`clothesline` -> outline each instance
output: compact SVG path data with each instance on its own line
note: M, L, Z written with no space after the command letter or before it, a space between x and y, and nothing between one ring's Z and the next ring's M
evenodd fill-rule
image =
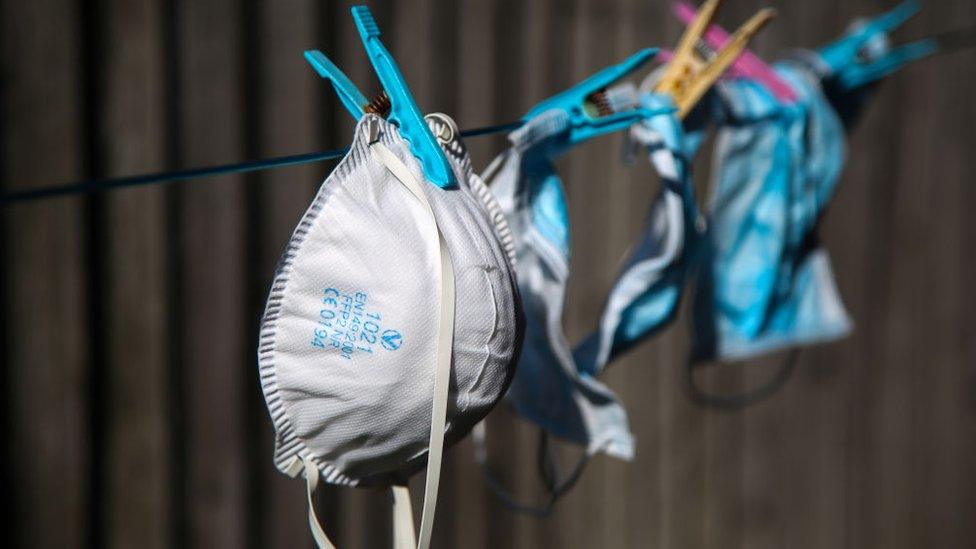
M19 202L72 195L92 193L120 188L159 184L191 179L237 174L311 163L340 158L347 153L348 147L329 150L229 164L111 178L94 179L52 186L8 191L0 194L0 204ZM524 122L517 121L504 124L481 127L462 131L461 136L465 138L477 137L510 131L520 127Z

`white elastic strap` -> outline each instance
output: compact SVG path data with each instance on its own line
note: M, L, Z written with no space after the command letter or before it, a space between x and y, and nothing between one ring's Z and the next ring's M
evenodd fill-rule
M473 427L471 432L474 449L475 458L478 463L487 463L488 456L487 453L487 445L486 422L484 419Z
M396 155L380 142L371 144L371 150L386 167L424 206L428 212L439 239L441 271L440 313L438 322L437 361L434 379L432 411L425 490L419 538L417 549L428 549L430 544L438 491L444 441L453 340L455 305L455 284L453 266L447 244L437 225L435 217L421 185L406 166Z
M316 465L308 457L300 458L296 455L288 469L287 473L292 476L297 476L302 469L306 480L308 511L308 519L311 532L318 548L321 549L335 549L318 520L315 511L313 501L313 495L317 487L319 479L319 471Z
M393 504L393 531L394 549L413 549L416 542L416 536L414 527L411 500L408 486L392 486Z

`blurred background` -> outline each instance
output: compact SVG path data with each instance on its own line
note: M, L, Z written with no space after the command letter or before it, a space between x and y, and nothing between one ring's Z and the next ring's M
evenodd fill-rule
M843 297L857 325L851 338L805 351L793 379L771 399L738 413L699 409L682 391L688 316L611 367L605 378L626 404L639 445L634 463L598 457L548 520L513 515L486 490L468 439L446 453L434 547L689 547L972 547L976 540L976 281L976 118L974 50L924 60L883 82L851 134L849 162L822 231ZM0 530L14 547L310 547L302 482L279 474L271 464L273 430L258 385L255 354L257 326L276 261L291 231L332 165L328 163L0 207L0 498ZM353 125L330 89L301 59L304 48L325 50L368 94L379 90L343 0L104 0L88 2L2 0L0 4L0 179L3 190L321 150L346 145ZM681 31L666 0L410 1L369 3L422 108L450 113L463 128L513 121L539 101L643 46L673 46ZM560 163L571 205L575 256L564 324L573 342L594 326L622 255L638 230L658 183L647 165L623 166L619 135L584 146ZM772 61L794 48L818 46L841 35L852 18L889 9L895 0L726 1L716 21L733 29L763 4L779 7L779 17L760 34L753 49ZM388 491L321 489L318 513L340 548L390 546ZM527 502L541 499L535 473L536 431L502 406L489 416L490 459L501 480ZM976 23L972 0L930 0L896 40L903 41ZM759 384L770 375L770 363L719 366L701 374L707 388L730 392ZM500 136L469 141L476 166L483 167L506 143ZM707 180L708 154L702 154L695 175L700 187ZM563 447L560 459L570 464L577 450Z

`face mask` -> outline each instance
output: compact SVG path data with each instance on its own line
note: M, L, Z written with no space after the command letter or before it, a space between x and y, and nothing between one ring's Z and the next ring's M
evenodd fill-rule
M713 193L709 208L708 264L699 282L695 308L694 360L742 360L785 348L834 340L850 333L851 323L838 294L829 259L816 237L817 224L836 187L845 156L845 124L851 124L867 86L911 61L934 53L935 43L929 39L892 49L886 34L919 11L917 5L908 1L876 19L858 21L843 38L815 52L798 54L798 62L780 64L776 69L800 97L795 104L784 104L755 81L744 79L721 84L719 96L726 116L719 130L715 153Z
M438 335L434 329L440 317L438 280L442 278L437 235L429 230L432 220L424 218L422 204L412 203L388 165L392 156L378 156L378 147L384 146L405 166L416 169L406 143L389 123L370 114L359 124L351 152L324 183L289 244L276 277L262 332L273 338L274 356L262 356L262 370L272 369L280 397L297 400L287 405L298 416L290 420L296 434L324 463L322 469L339 484L380 484L411 468L408 462L425 454L427 433L418 419L430 415L431 365L436 353ZM427 183L422 187L452 261L456 301L453 349L456 388L449 428L469 426L485 414L505 389L517 339L516 301L505 259L472 196L462 189L432 192ZM293 453L279 447L275 463L285 464ZM379 142L367 143L368 124L379 130Z
M563 186L553 166L554 161L577 144L598 135L626 128L650 113L650 109L635 108L631 100L628 111L613 106L618 97L604 95L606 87L648 60L654 53L645 50L619 65L608 68L573 88L538 105L523 118L525 124L509 136L512 146L491 163L484 175L510 226L516 253L518 283L527 320L526 337L517 371L507 398L519 414L539 425L545 432L584 446L588 455L601 451L616 457L630 459L633 455L633 443L625 412L614 393L595 377L595 373L578 368L562 328L561 320L569 271L569 217ZM597 92L601 95L597 101L591 100Z
M624 410L612 391L595 378L581 373L577 368L562 328L562 313L569 272L569 222L565 194L547 152L547 140L565 130L565 119L557 110L535 118L509 136L513 146L486 170L485 177L506 216L514 237L519 287L527 320L525 340L516 375L507 398L519 414L531 420L551 434L584 445L590 454L602 450L613 456L629 459L633 456L633 445Z
M631 128L629 137L632 143L644 150L661 179L661 188L647 215L640 243L632 250L609 295L598 329L584 340L573 352L581 371L595 375L610 361L642 340L655 334L674 319L687 278L694 269L697 243L704 226L699 214L689 177L690 157L684 151L694 152L698 144L683 132L681 122L673 117L655 117L643 121ZM672 104L669 96L644 92L639 97L645 108L661 108Z
M395 530L398 547L414 546L413 523L404 486L408 477L428 463L419 548L429 545L442 449L457 440L486 415L508 388L520 343L522 326L518 298L509 264L482 205L470 189L471 166L461 147L455 154L443 154L452 144L438 145L440 160L418 146L418 132L430 132L405 89L379 71L392 104L388 121L371 113L360 118L349 152L322 185L291 238L278 267L261 327L258 358L263 390L276 431L275 465L292 477L304 473L311 494L320 478L327 483L354 486L395 485ZM353 8L366 46L378 44L376 26L363 8ZM319 547L332 547L310 509L310 524ZM389 73L392 60L384 49L378 53L369 49L373 61ZM407 100L415 113L398 110ZM448 172L429 166L439 160Z
M713 189L709 207L709 237L704 247L705 263L695 292L693 360L736 360L750 358L784 348L833 340L849 333L851 324L837 292L828 256L816 239L816 225L834 191L843 164L845 141L843 127L812 74L797 65L780 65L778 70L798 94L795 104L781 105L767 90L752 81L742 80L721 84L720 92L727 119L722 124L716 141Z

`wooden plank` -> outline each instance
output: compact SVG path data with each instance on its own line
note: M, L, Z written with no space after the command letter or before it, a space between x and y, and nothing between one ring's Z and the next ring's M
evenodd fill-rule
M438 37L434 33L435 4L433 0L415 0L409 3L394 3L388 11L389 17L385 33L386 43L390 45L402 72L421 111L425 113L437 109L431 106L436 87L450 83L433 81L433 50ZM423 505L423 497L426 474L417 474L411 479L410 488L415 518L415 524L419 524L420 511ZM434 524L440 540L446 534L451 536L451 525L442 519L446 515L440 514L440 520ZM444 507L437 506L443 513Z
M246 368L253 368L253 334L246 333L244 280L241 276L244 256L244 195L240 177L231 177L186 183L176 188L177 255L177 299L179 313L177 361L179 369L183 419L182 465L184 472L181 507L182 544L198 547L242 547L245 542L245 497L249 478L246 474L244 444ZM180 164L192 166L235 161L243 156L241 26L239 5L231 0L204 3L184 2L175 5L178 77L178 155Z
M976 302L976 293L971 282L976 274L976 260L969 251L976 229L976 219L971 214L972 205L976 203L976 192L967 182L973 181L976 168L972 160L970 145L976 141L975 124L976 106L965 98L976 82L971 72L967 73L965 67L972 66L974 51L970 50L927 61L907 77L928 91L927 100L934 105L938 122L931 130L929 143L943 144L932 148L931 166L935 174L932 181L945 181L948 188L939 204L955 217L955 226L935 238L946 238L947 245L941 252L946 261L936 269L946 269L945 293L938 300L943 306L951 304L951 315L933 320L932 327L942 326L949 337L944 342L937 381L934 406L939 415L919 430L933 435L932 446L937 450L925 456L933 458L926 470L933 471L932 479L926 474L916 475L915 486L921 486L924 496L918 504L928 510L930 519L919 543L946 546L963 546L976 537L976 525L968 518L976 507L976 492L968 488L976 484L976 412L971 389L976 381L976 340L970 316ZM941 11L929 18L928 29L954 28L950 21L972 21L976 15L972 2L957 1L940 5ZM949 86L944 75L955 75ZM916 447L923 449L928 442L924 441Z
M453 0L433 0L429 7L429 40L425 41L427 48L424 56L429 66L421 73L416 74L416 78L429 81L431 85L424 96L418 100L424 113L439 112L447 114L457 122L457 109L459 102L459 82L461 53L459 49L462 39L459 27L461 6ZM439 547L471 546L473 535L462 527L456 511L461 501L465 500L471 483L467 483L459 476L465 464L471 465L471 453L452 448L447 451L442 465L440 491L437 506L438 512L435 524L432 545ZM415 490L418 495L422 494L423 487L418 483ZM413 26L406 29L412 34ZM414 57L406 50L407 56Z
M475 0L464 0L457 5L457 52L456 66L457 80L451 84L456 94L456 109L449 113L461 127L475 127L491 124L494 120L493 106L496 89L492 84L496 76L494 32L498 23L494 3ZM448 490L439 509L449 509L450 516L439 519L437 528L441 529L444 520L452 522L452 537L448 540L438 538L443 547L469 547L473 549L484 549L488 547L493 523L489 514L491 507L496 504L494 497L482 479L482 473L474 458L474 447L469 436L449 453L450 475L448 483L441 488ZM476 172L480 172L497 152L489 138L467 140L466 144ZM494 431L490 439L493 444L501 438ZM503 401L496 409L505 408Z
M928 274L928 267L918 263L917 258L930 244L920 226L926 225L919 209L930 212L932 193L918 193L915 189L918 179L909 175L913 170L910 154L914 148L915 129L910 137L906 131L913 118L904 113L892 114L888 115L898 121L898 129L892 130L894 142L888 160L892 171L885 184L891 188L890 225L886 238L892 238L897 244L890 255L888 268L890 273L885 320L884 345L878 353L883 359L883 370L877 383L880 400L872 430L876 436L875 480L878 488L875 497L876 521L870 539L887 547L913 547L912 495L909 491L915 433L911 427L922 388L916 385L918 364L926 360L926 350L916 344L916 335L921 331L915 324L927 308L928 296L916 290L920 275ZM909 89L902 80L894 80L882 92L903 104L908 98ZM883 103L890 109L897 108L895 101Z
M890 170L887 166L893 137L874 122L874 133L858 130L851 135L850 150L857 152L850 155L838 193L824 227L824 238L833 256L837 282L854 321L855 331L850 339L838 345L836 359L847 366L841 370L847 379L843 400L844 417L834 421L835 429L842 430L842 436L834 441L843 445L844 467L838 474L845 482L847 489L843 502L834 502L843 512L845 545L855 547L877 545L874 511L878 484L873 475L877 442L872 422L879 397L879 379L886 369L886 360L880 349L884 344L883 328L888 312L886 293L889 279L891 246L890 235L891 197ZM836 36L849 17L874 11L869 6L857 5L838 10L826 35ZM893 105L888 101L883 105L872 104L860 126L870 126L872 122L893 113L887 112Z
M930 73L913 73L915 79L935 72L938 76L928 81L939 122L930 143L939 143L933 167L938 172L931 179L957 188L949 192L942 206L959 220L957 226L946 246L934 246L958 261L950 268L958 272L954 281L956 291L943 298L954 304L954 321L938 320L950 334L938 377L940 415L932 424L940 426L939 452L947 458L934 464L936 481L929 484L927 474L918 475L915 482L925 488L927 493L920 503L937 517L922 542L961 547L976 537L976 523L969 518L976 507L976 491L969 488L976 484L976 412L972 390L976 382L976 325L970 318L976 304L976 288L971 282L976 279L976 259L971 252L973 239L976 235L976 218L971 212L976 200L976 189L969 184L976 176L976 164L972 159L972 143L976 142L975 124L976 105L966 98L974 83L972 72L965 69L973 64L974 51L968 50L925 62ZM945 7L929 28L954 27L947 21L972 20L976 16L972 2L956 1ZM944 75L954 75L949 86Z
M576 342L584 332L587 323L584 317L592 300L583 285L593 273L592 264L586 261L597 247L586 230L599 231L603 223L594 226L590 224L587 199L590 180L591 143L574 148L556 163L565 189L571 227L569 239L572 251L570 255L570 275L566 293L563 317L563 326L568 342ZM552 32L561 34L568 42L550 50L549 62L554 69L545 98L570 88L592 72L595 42L587 21L590 12L588 0L576 0L572 2L554 3L550 8L565 11L563 29L554 28ZM543 540L561 547L593 546L592 540L599 535L600 519L591 513L599 513L593 502L606 457L598 456L591 459L583 476L574 489L562 499L555 519L544 524L538 544ZM579 448L563 448L564 463L570 463L568 456L579 454ZM579 516L591 516L593 523L571 519ZM529 26L526 31L532 33L533 29Z
M812 447L801 449L804 453L818 455L818 465L804 471L803 475L815 482L814 489L804 493L814 498L813 505L801 508L812 531L804 529L789 539L793 544L803 539L808 546L833 547L849 544L851 517L850 484L857 481L850 473L851 410L862 405L853 394L865 362L865 346L861 335L871 303L858 299L872 282L862 275L867 270L869 235L862 223L863 217L873 208L869 186L861 184L865 175L855 175L851 166L846 166L839 183L837 193L821 226L821 236L832 261L841 297L855 325L853 335L841 341L804 350L799 378L808 399L798 404L817 411L816 418L805 417L803 424L820 431L815 439L803 437ZM856 7L853 12L832 9L828 6L805 6L796 6L797 16L791 19L787 33L798 36L804 48L821 45L839 35L854 15L866 12ZM816 25L800 25L804 17L821 22ZM852 156L861 156L852 145Z
M665 381L666 370L676 367L669 350L672 343L667 336L659 335L634 349L611 365L606 378L618 392L626 407L636 441L636 460L627 466L628 478L618 488L626 502L626 532L620 547L664 546L671 501L666 489L665 468L670 456L670 432L662 428L664 415L676 398L682 398L676 391L677 387ZM659 183L656 175L646 159L642 156L630 170L629 178L609 180L606 187L614 204L614 217L626 213L626 227L610 228L611 239L618 232L625 233L617 245L630 245L643 227L643 221ZM636 1L624 6L621 16L635 28L636 41L628 50L667 43L678 36L677 23L668 16L668 5ZM618 256L609 258L604 268L614 273L619 270L620 260ZM611 151L611 162L618 162L619 149ZM642 71L633 78L638 84L647 71ZM622 50L617 57L629 54Z
M334 147L323 136L326 130L324 122L330 125L339 122L322 114L335 115L334 96L304 60L302 51L314 48L329 49L318 37L319 3L308 0L257 2L246 24L248 48L246 109L251 122L248 128L248 157L265 157L291 154ZM334 165L331 161L310 165L260 172L248 178L248 218L246 238L252 245L248 246L249 320L254 323L248 334L256 334L276 265L291 234L321 181ZM248 398L249 428L248 465L253 482L248 497L249 532L254 547L311 547L312 540L308 530L303 481L282 475L272 464L274 430L267 413L252 355L249 355ZM326 530L331 534L335 523L323 515Z
M615 135L601 140L600 162L605 174L594 173L589 182L591 197L603 193L608 213L601 221L604 226L602 233L587 238L601 237L602 244L585 251L588 256L597 256L601 276L589 292L602 298L596 306L600 308L588 321L592 329L597 328L599 317L621 261L637 239L643 219L643 209L635 210L634 203L645 207L650 203L653 189L646 164L641 158L636 166L627 166L620 162L624 132ZM641 490L633 484L644 479L653 480L653 475L640 473L654 468L642 469L635 463L612 459L602 459L602 465L593 496L602 513L599 532L604 544L611 547L640 546L642 537L646 546L651 535L644 529L653 523L647 512L655 493L653 489ZM649 20L645 18L647 2L632 0L616 0L612 11L597 19L594 40L604 46L596 51L603 54L591 63L591 72L621 60L648 45L645 33ZM656 457L656 448L637 434L637 425L648 420L635 405L646 400L647 390L652 386L646 378L655 372L645 364L630 364L628 368L611 368L604 375L604 380L617 394L627 411L631 430L635 434L638 459ZM630 78L636 82L648 71L644 68ZM644 515L637 521L631 521L634 512ZM601 10L600 4L590 4L590 10Z
M349 2L331 1L317 3L318 10L315 47L329 55L356 84L367 94L365 83L355 69L364 67L365 60L349 12ZM354 124L347 117L332 88L325 81L317 80L315 98L320 107L319 115L315 118L319 131L317 136L324 148L335 148L348 145ZM319 491L316 500L317 512L332 540L338 542L343 529L341 493L330 487ZM335 164L323 163L308 192L309 201ZM350 62L343 56L351 56L357 61Z
M381 489L344 489L329 487L321 491L320 503L334 542L339 546L358 547L389 546L391 537L389 491ZM324 6L323 26L320 33L326 52L362 91L370 99L381 89L362 46L350 13L350 7L362 2L343 0ZM329 87L316 86L319 91L318 99L325 107L322 123L329 124L323 137L336 147L347 146L351 140L355 123L346 113ZM391 2L370 2L370 7L383 33L383 40L398 62L402 61L393 41L394 26L391 17ZM408 84L413 85L408 76ZM331 165L323 174L331 170Z
M2 360L10 444L6 445L12 530L6 535L14 547L84 547L93 532L87 509L90 490L89 473L90 460L87 387L90 348L87 325L89 301L84 273L87 253L84 199L71 198L2 207L4 284L2 299L7 319ZM4 76L0 96L0 121L2 181L6 190L73 180L84 175L81 114L84 107L83 76L79 71L82 45L76 8L53 2L1 2L0 7L0 70Z
M99 257L105 262L94 271L103 274L104 312L105 330L99 333L106 353L103 373L105 385L104 447L95 449L103 456L100 460L103 497L92 504L99 505L103 543L111 547L167 547L171 544L170 491L172 480L168 451L171 437L167 393L169 385L167 246L164 191L163 187L115 191L104 195L104 217L98 219L100 240L95 245L106 249ZM99 24L99 85L100 143L106 175L119 176L163 169L164 141L162 132L164 115L160 3L149 0L137 2L111 1L103 7L104 21Z
M914 106L904 110L904 127L912 129L902 135L900 155L906 165L901 173L897 218L903 225L899 246L904 243L906 255L897 264L905 273L897 299L904 304L903 317L895 321L911 326L910 350L902 357L911 396L910 421L902 428L910 433L909 476L901 481L900 494L909 504L908 512L899 518L909 524L910 536L906 546L961 547L973 529L958 511L964 509L968 491L964 457L974 415L971 406L966 414L966 392L959 389L964 380L966 364L974 364L971 352L968 360L958 327L966 324L973 305L960 299L971 280L964 277L964 266L970 254L952 252L963 249L971 234L966 233L969 211L959 207L969 180L964 162L965 139L972 136L966 125L974 123L972 106L962 96L974 82L972 75L960 69L967 64L962 55L934 58L905 69L892 80L905 88L904 104ZM946 21L972 20L976 12L970 3L949 2L927 7L913 26L933 31L947 26ZM958 74L960 79L951 86L944 85L945 75ZM943 143L939 146L918 146L922 143Z
M688 399L681 389L684 382L684 371L689 347L688 324L691 312L691 286L686 287L676 320L651 341L654 359L646 364L658 369L656 426L658 445L658 489L660 500L660 527L657 533L657 543L661 546L699 547L704 544L706 501L706 414ZM669 6L661 5L657 16L666 22L668 33L659 32L663 37L654 41L665 44L674 43L683 31L683 27L670 16ZM692 170L693 181L698 179L697 174L705 165L700 155Z
M496 87L492 83L497 79L495 58L496 48L495 34L498 23L493 3L474 0L463 0L458 3L457 62L457 79L455 83L457 110L454 118L460 127L467 128L487 126L497 122L492 107L495 102ZM476 171L480 173L498 152L491 138L479 138L465 141Z
M867 174L848 164L843 173L836 196L821 226L821 236L833 262L834 274L843 301L854 323L854 334L841 341L807 351L805 368L816 370L818 398L814 404L819 413L815 424L819 430L815 448L808 450L819 454L817 471L806 471L816 482L815 531L807 534L807 545L820 547L859 546L850 537L853 525L858 519L851 514L854 509L851 486L863 485L859 476L854 475L851 465L856 454L851 451L853 445L865 445L851 419L868 403L854 394L873 385L867 378L873 369L863 337L868 323L874 324L868 316L872 303L861 298L873 282L863 275L870 269L868 251L870 234L863 223L864 216L875 211L870 187L862 183ZM828 11L829 6L817 6L814 16L822 30L815 32L795 28L799 23L791 22L789 33L802 33L804 43L807 47L824 43L840 33L852 15L867 13L857 6L855 14L844 9ZM864 154L852 146L851 152L856 159ZM811 6L801 6L806 14Z
M843 486L836 483L837 472L843 470L828 440L839 441L844 438L831 437L837 426L837 411L843 403L845 385L829 356L836 346L803 348L793 377L775 396L745 412L744 500L745 504L743 547L822 546L825 535L835 540L843 529L843 519L828 524L819 513L844 508ZM793 46L810 46L824 42L843 30L846 21L835 23L836 13L829 5L790 5L784 9L779 19L763 32L763 39ZM744 369L743 385L754 387L764 382L786 357L786 353L779 353ZM836 226L837 220L829 215L825 225ZM829 426L820 427L825 415L831 422ZM849 240L851 246L860 242L856 237ZM826 247L830 254L832 243L828 240Z
M536 51L526 45L526 36L532 24L532 19L537 10L545 7L545 2L536 6L508 0L499 0L490 3L492 26L491 66L488 72L473 82L489 88L485 99L491 99L492 103L484 103L489 123L514 120L521 116L537 98L531 96L533 90L526 88L529 76L535 68ZM536 464L536 443L539 430L534 424L515 415L510 406L502 402L488 418L487 425L488 458L496 478L519 502L534 503L541 500ZM518 514L505 507L495 495L489 491L484 503L487 507L485 518L488 528L485 544L489 547L529 547L537 545L537 536L543 521ZM502 135L484 140L489 151L485 158L489 160L510 144ZM473 478L472 482L483 483L481 476ZM543 27L538 32L546 32Z
M743 547L745 505L744 498L744 446L747 418L745 412L710 409L702 409L703 443L704 506L702 520L702 544L707 547ZM696 383L709 394L734 395L747 389L748 368L742 364L715 363L695 373ZM711 156L713 143L710 139L705 142L694 163L694 181L699 205L705 212L709 202L713 174ZM756 2L737 2L724 5L716 20L727 29L734 29L758 9ZM782 21L777 21L763 30L749 45L758 53L763 41L768 41L770 32L781 31ZM666 14L672 20L674 15ZM710 268L703 264L702 269ZM689 301L694 294L690 293Z
M612 166L619 164L620 135L597 138L571 151L562 162L571 222L572 255L570 259L570 279L564 325L570 342L577 342L595 328L615 273L606 266L618 264L624 245L617 239L616 246L610 244L615 208L621 204L613 201L611 188L619 186L620 170L612 171ZM612 517L622 518L621 507L606 497L616 483L625 465L618 460L601 455L592 459L583 478L562 505L559 532L548 532L558 545L576 547L614 546L620 543L622 536L613 526ZM581 0L574 5L571 49L554 52L552 63L566 64L569 82L553 91L560 91L581 81L593 73L620 60L615 51L616 6L610 3ZM586 515L592 522L571 519Z
M679 389L687 344L687 306L675 327L623 358L605 377L626 403L638 441L637 459L630 465L599 457L548 521L512 515L485 489L468 440L447 453L435 545L472 547L839 547L963 547L974 535L976 436L971 391L976 350L970 312L976 303L970 241L976 233L970 152L976 113L968 99L970 52L920 63L880 87L852 135L850 160L822 233L857 331L847 341L807 351L796 377L775 399L740 414L705 413L691 406ZM271 467L271 429L255 379L254 330L280 249L331 163L248 176L183 183L173 188L118 191L90 199L65 199L0 208L0 278L2 393L8 403L0 434L17 443L3 450L0 490L14 504L1 523L15 546L310 546L301 485ZM347 11L354 0L178 3L107 1L83 16L76 8L48 2L0 3L0 171L4 188L75 179L95 172L116 175L328 148L347 143L353 125L328 88L303 65L300 50L320 46L369 94L379 90ZM672 43L679 32L664 3L617 0L613 3L420 0L371 6L424 109L448 112L465 128L513 120L535 103L644 45ZM569 188L575 256L565 325L572 339L592 328L624 248L638 229L655 186L647 166L621 167L616 139L604 139L576 151L559 166ZM816 45L838 35L851 18L885 8L874 0L781 6L780 16L754 44L769 59L787 47ZM386 491L327 489L320 495L320 517L341 547L389 545L389 501ZM506 485L524 499L536 497L535 428L501 409L490 420L491 459ZM974 18L972 2L955 0L927 7L906 35L918 36ZM724 392L760 382L767 367L713 370L702 377L707 387ZM718 19L731 28L762 3L752 0L725 5ZM501 136L468 143L481 168L506 142ZM563 448L559 455L566 464L577 451Z
M906 354L906 340L911 340L911 329L898 319L911 305L898 294L908 272L899 264L905 257L895 235L900 233L897 206L906 181L900 174L906 168L899 151L908 131L899 105L905 100L904 88L896 77L880 88L852 136L850 164L845 180L866 187L868 195L860 209L860 219L865 220L859 232L865 238L863 278L862 308L856 320L860 360L854 370L850 396L848 441L852 455L848 477L851 487L847 543L857 546L910 546L910 521L906 520L909 504L902 489L909 473L909 450L911 443L908 429L911 397L911 370L916 365ZM872 12L878 8L860 6L860 13ZM848 229L843 238L850 238Z
M591 1L579 0L574 2L554 2L538 3L524 13L526 18L522 31L522 47L527 63L522 65L521 85L523 100L520 108L523 112L542 100L566 90L593 72L595 61L605 54L606 48L594 53L594 34L585 22L594 11ZM564 184L571 223L570 243L573 251L570 257L570 276L566 291L562 323L570 346L581 337L585 327L579 316L589 293L580 291L580 281L588 274L586 258L600 245L597 237L592 238L579 228L589 225L588 213L580 207L585 199L579 191L589 175L587 160L594 159L584 146L570 151L556 163L556 169ZM531 532L526 547L551 545L565 547L592 546L594 540L600 537L600 522L597 518L603 511L598 501L606 458L599 456L591 459L578 484L559 501L551 517L546 520L530 523ZM561 471L564 475L573 468L582 454L583 448L554 439L552 443ZM529 481L531 486L538 486L538 475L534 472ZM577 520L581 516L590 516L594 522ZM603 14L602 20L607 21L609 16Z

